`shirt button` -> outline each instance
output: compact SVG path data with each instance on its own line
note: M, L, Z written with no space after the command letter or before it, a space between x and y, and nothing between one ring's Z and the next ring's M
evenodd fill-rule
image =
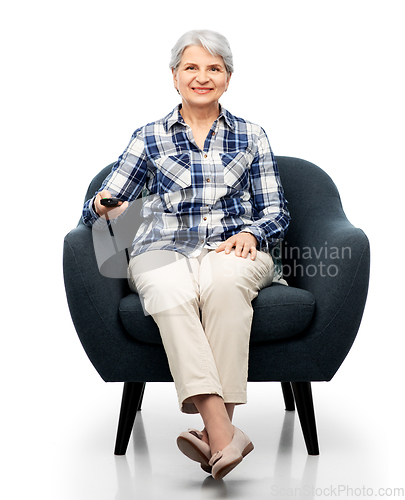
M204 154L204 158L207 158L208 155L206 154Z
M203 220L206 221L207 219L207 217L204 217Z
M206 181L208 184L210 181L209 177Z
M212 136L216 135L215 134L215 132L212 132Z

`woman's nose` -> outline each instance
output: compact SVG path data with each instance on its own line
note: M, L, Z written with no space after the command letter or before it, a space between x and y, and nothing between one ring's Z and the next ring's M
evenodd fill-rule
M203 84L208 82L209 81L209 77L207 73L204 71L200 71L197 76L197 79L199 83Z

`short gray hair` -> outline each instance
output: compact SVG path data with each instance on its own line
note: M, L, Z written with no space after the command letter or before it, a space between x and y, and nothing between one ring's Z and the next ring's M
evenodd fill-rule
M181 58L184 51L188 46L194 45L198 45L203 47L214 56L222 56L228 74L233 73L233 58L230 46L228 41L222 34L209 30L193 30L184 34L176 43L171 52L170 68L176 72L180 64Z

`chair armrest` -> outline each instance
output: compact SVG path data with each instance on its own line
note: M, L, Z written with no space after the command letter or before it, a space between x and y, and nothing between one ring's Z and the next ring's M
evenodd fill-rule
M130 292L126 279L114 279L105 277L100 274L94 253L91 229L80 222L77 227L67 234L64 241L63 264L64 280L68 304L73 322L81 342L86 352L93 364L104 380L109 379L113 368L119 361L125 348L131 341L120 321L118 314L119 303L122 298Z
M342 211L340 215L330 219L322 218L311 221L315 229L310 236L311 245L306 246L301 243L285 260L287 265L286 271L291 270L292 276L286 280L294 286L308 290L315 296L316 306L313 319L304 336L308 354L316 361L326 380L331 379L349 351L359 328L365 305L368 289L370 262L370 251L368 238L362 230L353 226L347 219ZM283 252L288 252L292 249L285 248Z

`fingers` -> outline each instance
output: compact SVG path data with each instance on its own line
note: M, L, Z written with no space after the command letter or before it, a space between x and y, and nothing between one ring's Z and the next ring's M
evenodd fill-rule
M118 217L128 208L129 204L128 202L119 202L118 206L114 207L106 207L100 203L103 198L110 198L112 197L111 193L107 190L103 190L97 194L94 200L94 207L97 214L101 217L110 219L114 219Z
M250 254L251 259L255 260L257 255L257 251L256 247L258 242L256 238L253 234L249 233L238 233L219 245L215 252L225 251L225 254L229 254L234 247L235 249L235 256L245 258Z
M100 200L104 198L109 198L111 197L111 193L107 190L103 190L97 194L94 200L94 206L96 213L100 216L104 216L108 211L108 207L101 205Z
M251 248L250 251L251 256L251 260L255 260L257 256L257 250L256 246L255 246Z
M235 255L246 259L250 252L250 256L252 260L255 260L257 252L256 247L254 244L245 242L244 244L239 244L235 246Z
M229 238L229 239L222 243L216 248L216 252L220 252L223 251L227 254L229 254L234 246L235 246L234 237Z

